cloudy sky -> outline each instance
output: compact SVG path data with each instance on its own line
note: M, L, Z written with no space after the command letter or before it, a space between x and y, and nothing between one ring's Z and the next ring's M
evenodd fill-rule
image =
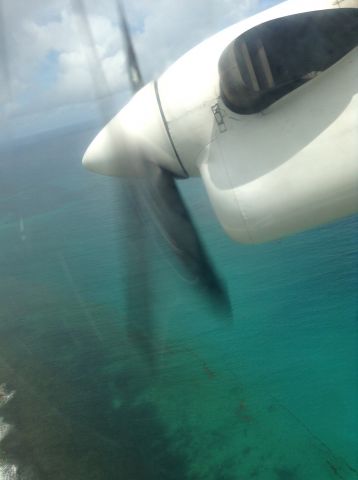
M94 83L95 60L83 30L83 22L79 20L78 0L0 0L0 138L24 136L51 129L88 121L95 121L101 117L101 102L107 113L117 111L129 97L129 91L115 0L82 0L92 32L98 58L106 78L105 84L98 74ZM145 79L148 81L159 74L172 62L201 40L248 15L280 1L279 0L130 0L124 1L137 53Z

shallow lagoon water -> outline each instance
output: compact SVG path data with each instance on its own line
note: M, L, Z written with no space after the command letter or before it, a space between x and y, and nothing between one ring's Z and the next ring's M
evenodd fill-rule
M124 297L126 260L123 250L126 233L118 212L118 181L84 172L79 160L93 133L90 129L47 135L1 150L0 185L1 284L0 289L0 383L16 394L0 408L1 426L9 425L0 443L0 479L242 480L321 480L358 478L357 443L357 290L358 284L357 217L265 245L247 246L231 243L216 223L201 183L196 180L180 183L201 234L217 268L228 287L233 309L233 321L216 311L185 277L160 244L151 238L153 309L155 324L156 362L150 365L127 337Z

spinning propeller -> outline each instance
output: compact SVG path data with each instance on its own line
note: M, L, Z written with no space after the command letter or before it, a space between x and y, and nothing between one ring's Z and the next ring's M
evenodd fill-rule
M106 168L105 162L117 162L116 152L120 149L129 151L124 168L130 178L126 179L126 190L123 194L123 183L121 189L122 218L128 232L126 250L121 252L121 257L127 257L128 266L126 275L127 291L128 332L135 343L150 361L154 359L153 317L151 312L150 255L147 242L148 223L154 224L158 233L179 260L191 282L196 284L208 297L210 301L224 310L226 314L230 312L230 302L225 288L217 275L193 223L192 219L177 186L173 173L155 164L151 159L152 151L146 149L141 139L136 140L136 134L131 135L111 128L111 121L92 143L85 154L83 162L89 169L103 173ZM140 91L144 85L122 3L117 1L120 26L125 45L127 70L133 95ZM92 50L92 64L96 65L97 72L92 72L93 79L97 83L100 74L104 83L105 79L95 49L94 43L87 19L82 0L73 0L73 4L79 15L82 25L82 29ZM106 144L102 150L101 135L106 137ZM146 142L151 143L150 137ZM123 145L119 142L123 138Z

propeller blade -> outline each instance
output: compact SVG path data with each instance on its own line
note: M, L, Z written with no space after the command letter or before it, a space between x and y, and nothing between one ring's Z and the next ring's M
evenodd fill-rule
M126 296L127 318L127 331L129 336L150 365L154 365L155 357L154 322L152 307L152 293L149 275L150 271L147 232L144 216L145 209L144 200L141 189L134 179L129 179L126 186L127 194L127 201L123 203L123 218L129 234L126 254L128 256ZM125 11L121 0L116 1L120 28L125 46L127 70L129 80L133 95L144 86L143 78L139 66L129 29ZM138 174L142 174L141 165L137 165Z
M149 259L145 225L142 217L145 210L142 197L138 191L138 187L133 180L128 180L127 184L117 185L118 204L121 208L121 215L127 236L124 251L120 251L120 258L126 258L127 262L125 275L126 281L125 289L126 309L126 318L128 337L142 354L149 364L153 365L155 357L154 324L151 302L151 291L149 279ZM109 94L109 89L96 48L83 0L71 0L73 9L77 14L79 25L79 30L91 52L91 57L88 62L97 98L105 91ZM105 124L107 121L107 113L101 106L100 110ZM138 76L140 82L142 77ZM136 87L140 88L138 82ZM132 60L136 56L132 55ZM128 28L127 33L129 39Z
M126 241L125 250L121 255L125 254L127 258L126 273L125 277L126 283L125 287L126 311L126 325L128 337L142 354L149 365L153 366L155 362L155 344L154 319L152 307L152 292L150 280L150 267L149 262L150 256L147 235L148 234L143 215L145 208L143 204L143 198L133 180L129 180L126 185L121 184L120 198L122 209L122 216L124 225L128 236Z
M127 68L129 80L132 88L133 93L135 93L144 86L143 78L140 70L136 55L131 36L129 30L123 5L121 1L117 0L117 7L121 29L122 34L126 49L126 54Z
M193 282L206 293L211 300L227 312L231 310L229 298L223 285L213 267L203 244L199 236L172 174L150 162L144 162L146 173L146 185L145 194L147 198L146 204L149 208L152 219L170 248L181 262Z

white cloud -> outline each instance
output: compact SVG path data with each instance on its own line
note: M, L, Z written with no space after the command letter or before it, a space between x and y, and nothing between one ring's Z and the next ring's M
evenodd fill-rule
M74 1L58 0L1 0L4 22L2 29L6 44L1 57L6 66L0 75L0 122L15 122L25 130L40 128L45 124L48 128L57 126L56 118L66 121L66 111L69 124L72 120L74 108L77 116L89 119L95 110L91 104L96 97L112 93L114 107L128 95L128 85L121 37L117 24L118 19L114 0L86 0L85 4L96 50L106 81L93 58L93 53L83 32L83 26L73 9ZM149 80L160 73L174 60L201 40L260 7L259 0L184 0L177 2L170 0L134 0L125 2L135 44L145 79ZM10 88L7 88L6 77L10 78ZM57 116L56 110L62 113Z

